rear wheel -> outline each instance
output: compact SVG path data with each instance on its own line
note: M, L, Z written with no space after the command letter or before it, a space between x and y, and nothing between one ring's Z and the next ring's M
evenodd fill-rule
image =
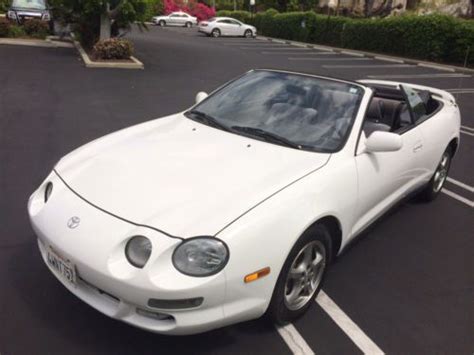
M167 23L163 20L160 20L159 22L159 26L164 27L166 24Z
M212 30L211 35L211 36L215 38L220 37L221 33L219 29L216 28Z
M247 29L244 33L244 37L248 38L252 38L253 36L253 35L252 31L248 29L248 31Z
M278 324L286 324L299 317L305 313L312 305L316 296L320 291L326 271L326 266L330 263L332 252L331 238L328 230L323 224L318 224L302 235L292 249L281 271L274 290L268 312L271 319Z
M452 152L451 148L447 148L443 154L441 158L440 162L434 174L429 182L423 190L419 193L419 198L423 201L429 202L434 200L438 195L442 189L446 180L448 176L450 166L452 157Z

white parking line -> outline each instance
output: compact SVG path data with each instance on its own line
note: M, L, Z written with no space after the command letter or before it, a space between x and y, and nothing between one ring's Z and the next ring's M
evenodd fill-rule
M369 58L342 58L338 57L334 58L335 57L327 58L328 57L322 58L321 58L301 57L289 57L288 60L301 61L349 61L365 61L372 60Z
M463 188L467 190L472 193L474 193L474 187L468 185L452 178L448 177L447 176L447 181L458 186Z
M361 330L334 302L325 292L321 290L316 299L316 301L321 307L346 334L364 354L384 354L384 352Z
M394 75L370 75L367 77L372 78L456 78L467 77L471 77L471 75L463 74L455 74L457 73L449 74L432 73L430 74L416 74L408 75L410 74Z
M269 46L245 46L246 47L242 46L244 47L240 47L240 49L258 49L270 51L282 51L280 50L295 51L297 52L302 51L307 51L312 50L309 48L295 48L290 46L284 47L286 46L282 46L278 48L274 48Z
M461 125L461 129L469 131L473 131L474 133L474 128L466 126Z
M472 94L474 93L474 89L467 88L465 89L449 89L445 90L447 91L454 94Z
M395 68L410 67L414 67L413 65L405 64L376 64L370 65L371 64L367 65L323 65L324 68Z
M373 58L380 60L392 62L399 63L404 63L404 60L388 57L380 56L376 56Z
M251 43L245 42L239 41L241 42L238 42L228 43L229 42L221 43L226 46L249 46L256 47L260 46L271 47L289 47L288 45L284 44L263 43L258 43L260 42Z
M474 201L472 201L457 194L445 188L444 187L441 191L445 194L467 205L472 208L474 207Z
M441 66L435 64L425 63L418 63L418 66L423 67L435 69L444 71L455 72L455 69L453 68Z
M466 131L465 131L461 129L460 132L460 133L465 134L470 136L474 136L474 133Z
M365 55L364 54L355 52L342 50L342 51L339 52L342 54L344 54L354 56L361 57L365 57Z
M335 53L329 52L305 52L303 53L298 53L298 55L310 55L314 56L323 55L335 55ZM274 52L262 51L261 54L268 55L293 55L296 53L292 52Z
M306 342L296 329L292 324L290 324L283 326L275 326L278 332L292 352L293 354L304 355L313 355L314 353L313 351Z

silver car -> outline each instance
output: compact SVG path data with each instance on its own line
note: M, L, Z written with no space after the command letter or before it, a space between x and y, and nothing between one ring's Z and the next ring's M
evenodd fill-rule
M245 24L233 18L227 17L216 17L210 19L207 21L203 21L199 23L199 31L213 37L228 36L241 36L249 38L255 37L257 35L257 31L255 27L250 25Z
M162 16L157 16L153 17L152 21L155 25L164 26L178 26L191 27L198 24L197 18L190 15L184 12L173 12L168 15Z

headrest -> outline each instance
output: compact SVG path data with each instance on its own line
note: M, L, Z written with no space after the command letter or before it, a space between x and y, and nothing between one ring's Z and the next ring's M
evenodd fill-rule
M381 120L383 117L384 108L384 104L382 100L375 98L373 98L369 105L366 115L366 117L371 118L369 119Z

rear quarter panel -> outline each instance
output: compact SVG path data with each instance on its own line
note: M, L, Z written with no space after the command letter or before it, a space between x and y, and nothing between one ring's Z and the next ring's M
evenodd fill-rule
M436 98L443 103L443 107L438 113L419 124L419 129L423 139L423 149L422 162L425 173L425 180L429 180L433 174L440 161L442 155L452 140L457 139L459 144L460 120L460 112L457 104L449 100Z

